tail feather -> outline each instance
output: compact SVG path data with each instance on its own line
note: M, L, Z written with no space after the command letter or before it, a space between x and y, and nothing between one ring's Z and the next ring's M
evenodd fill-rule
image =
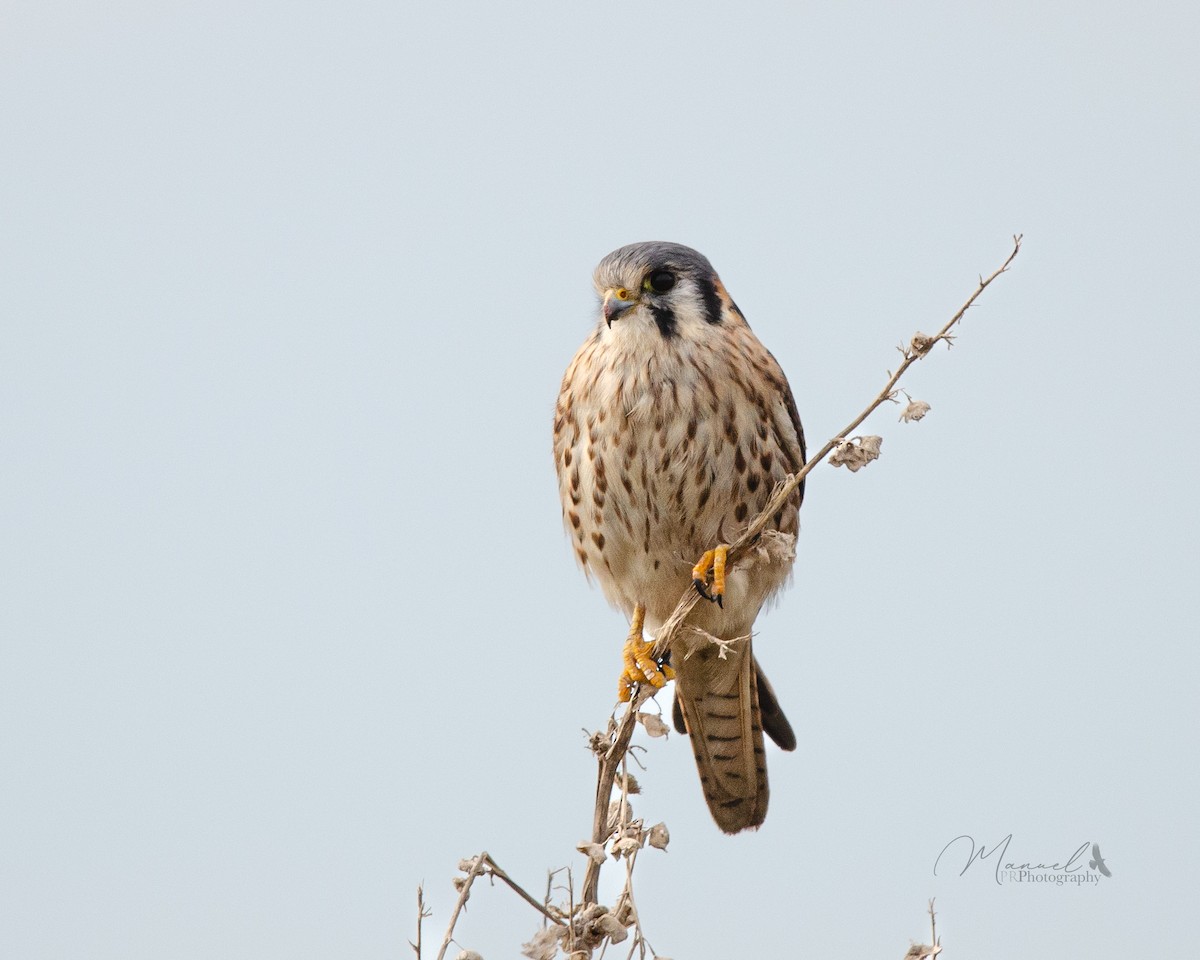
M782 750L791 751L796 750L797 740L793 730L779 703L772 686L755 659L754 666L763 730ZM680 700L677 695L674 700L672 715L674 727L680 734L687 735L688 731L684 721Z
M705 798L718 827L728 834L759 826L765 818L769 794L766 771L759 692L754 661L747 642L722 661L714 647L699 650L677 664L676 712L690 737Z
M755 659L754 666L757 690L763 728L767 735L784 751L794 751L797 746L796 736L788 720L781 707L771 684Z

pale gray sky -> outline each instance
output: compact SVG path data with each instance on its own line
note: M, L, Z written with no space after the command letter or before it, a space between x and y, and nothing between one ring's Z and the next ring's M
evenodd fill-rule
M682 241L704 252L789 376L811 440L821 442L862 407L915 329L934 330L1025 232L1020 259L969 315L956 347L917 366L907 388L934 408L921 424L900 426L886 409L867 428L884 435L883 459L854 476L822 466L809 481L795 586L762 622L757 648L801 739L795 755L771 754L771 813L759 834L724 838L710 822L683 739L649 743L638 814L670 824L672 849L640 864L639 899L651 943L666 956L901 956L936 894L948 957L1121 957L1191 946L1198 884L1190 844L1197 800L1197 455L1188 430L1200 342L1192 280L1199 257L1198 15L1194 3L653 4L8 2L0 35L0 523L0 955L16 958L405 958L416 884L425 881L440 937L457 859L482 849L535 889L589 831L593 770L580 729L601 726L611 707L624 623L575 569L560 524L548 435L559 378L593 318L592 266L613 247L641 239ZM932 875L937 852L960 833L991 845L1011 833L1013 858L1052 861L1096 840L1114 876L1082 889L994 883L983 868ZM459 939L490 958L513 956L538 923L504 890L477 889Z

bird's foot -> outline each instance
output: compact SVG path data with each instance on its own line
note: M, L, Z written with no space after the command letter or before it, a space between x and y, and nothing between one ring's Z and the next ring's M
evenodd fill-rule
M628 702L632 697L634 685L645 682L656 688L662 688L666 682L675 678L675 673L665 657L659 660L653 657L654 643L643 640L644 606L638 605L635 609L630 631L623 649L624 669L618 681L618 697L621 702Z
M729 545L723 544L705 552L693 569L693 584L699 595L705 599L717 603L723 610L723 599L725 592L725 574ZM708 575L710 568L712 573L711 590L708 585Z

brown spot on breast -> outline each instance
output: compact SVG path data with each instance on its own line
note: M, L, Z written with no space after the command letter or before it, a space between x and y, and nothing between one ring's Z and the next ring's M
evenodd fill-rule
M765 474L770 474L773 462L773 456L769 451L761 457L760 461L762 469Z
M572 448L568 447L564 449L563 456L563 461L564 467L568 467L572 464L573 453Z
M570 511L568 515L571 523L574 528L578 529L581 524L581 518L576 512Z
M605 543L605 539L602 533L596 531L592 533L591 538L599 550L603 551Z
M687 438L689 441L694 439L696 435L698 427L698 421L694 414L689 420L687 427Z
M748 505L744 502L740 502L735 509L734 515L736 521L741 522L745 520L748 513Z
M736 449L734 463L736 469L739 473L744 472L746 468L746 460L740 447Z
M751 473L747 478L747 487L750 493L753 493L759 488L760 478L757 473Z

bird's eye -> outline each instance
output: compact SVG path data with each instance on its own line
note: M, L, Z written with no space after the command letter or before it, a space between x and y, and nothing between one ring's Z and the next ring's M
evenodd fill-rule
M662 294L671 290L676 282L676 278L671 272L664 270L660 270L649 274L645 281L646 288L656 293Z

